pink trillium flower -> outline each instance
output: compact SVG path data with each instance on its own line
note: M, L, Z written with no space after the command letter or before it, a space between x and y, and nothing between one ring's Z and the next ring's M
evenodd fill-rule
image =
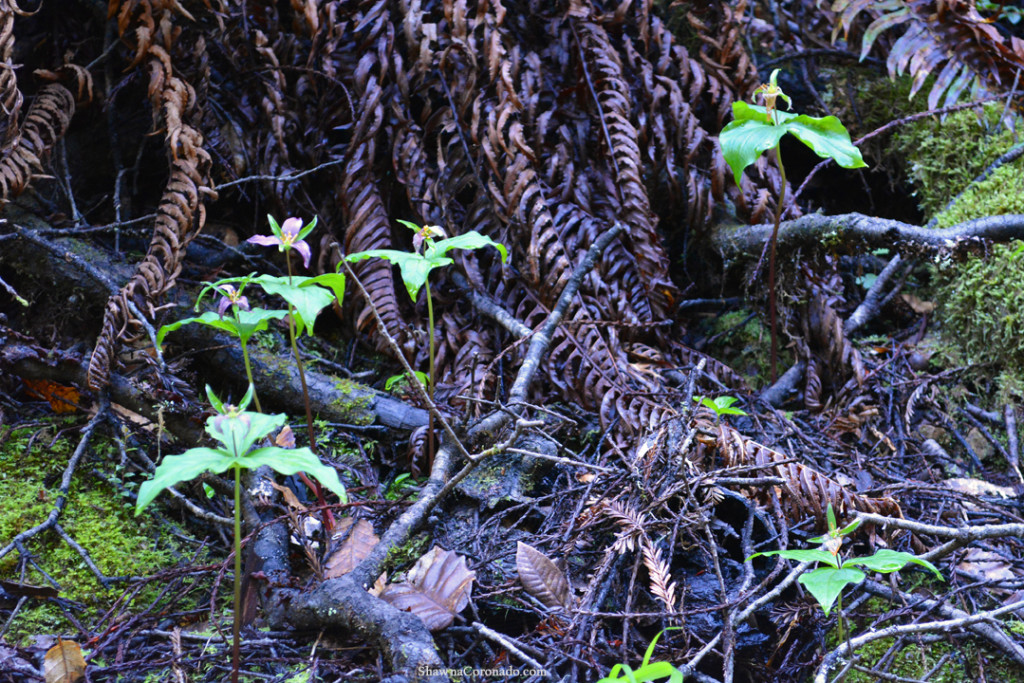
M250 310L250 305L246 296L229 284L223 284L216 287L222 295L218 303L217 313L222 319L225 313L230 309L232 305L237 305L240 310Z
M311 257L311 249L307 242L298 238L303 226L302 220L296 217L292 217L285 220L281 227L280 236L274 235L258 235L251 237L246 241L264 246L277 246L279 251L288 252L293 248L300 253L303 259L304 267L308 269Z

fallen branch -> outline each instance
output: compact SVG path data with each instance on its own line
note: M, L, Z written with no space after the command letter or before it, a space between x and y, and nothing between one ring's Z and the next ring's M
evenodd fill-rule
M40 233L49 226L30 214L18 213L18 240L5 243L0 251L0 259L22 272L22 291L30 283L49 290L55 296L66 291L86 301L105 301L131 274L131 270L114 265L108 255L78 239L48 239ZM355 382L341 382L330 376L312 371L307 374L313 411L326 421L359 425L377 425L409 431L427 423L427 412ZM226 384L241 388L247 385L242 354L233 340L204 326L186 325L168 338L171 344L195 350L210 349L197 355L198 362ZM299 378L274 355L252 347L253 372L262 397L270 406L292 413L305 411ZM152 402L127 382L113 378L112 400L153 419ZM20 366L24 377L44 378L87 386L80 378L81 373L69 363L47 369L41 364L24 363ZM187 418L166 413L172 433L195 442L203 433ZM187 308L193 302L181 300L181 309Z
M974 238L1003 242L1014 239L1024 239L1024 215L1013 214L980 218L942 229L930 229L893 220L853 213L829 216L820 214L811 214L783 222L779 228L778 247L784 249L827 244L839 244L850 247L913 249L929 251L955 247L960 242ZM757 258L771 235L772 227L769 223L755 226L732 226L719 229L713 237L713 245L726 259Z
M858 513L857 519L887 528L891 527L913 532L917 534L924 534L953 539L945 544L923 555L922 558L934 562L944 557L976 540L1011 537L1024 538L1024 523L1016 523L959 527L952 527L927 524L904 519L897 519L871 513Z

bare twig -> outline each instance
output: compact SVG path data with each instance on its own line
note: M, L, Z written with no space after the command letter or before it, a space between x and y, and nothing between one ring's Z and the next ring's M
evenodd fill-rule
M901 255L895 254L875 279L861 303L845 322L843 331L846 336L850 336L857 330L879 313L886 284L891 280L898 270L902 261Z
M502 647L506 649L524 662L528 664L537 672L543 671L542 676L547 679L553 678L552 674L545 669L535 658L531 657L522 650L522 645L512 638L503 634L497 632L478 622L473 622L473 628L483 636L497 643Z

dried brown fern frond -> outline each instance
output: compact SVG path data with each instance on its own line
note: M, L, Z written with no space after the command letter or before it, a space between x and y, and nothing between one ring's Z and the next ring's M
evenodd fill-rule
M3 151L6 152L16 141L19 134L19 119L24 98L18 87L12 55L15 40L14 29L15 16L19 13L17 3L12 0L3 0L0 4L0 103L4 116L1 126L3 130Z
M762 472L769 472L782 478L785 483L776 488L782 507L792 522L811 514L822 526L827 507L830 503L839 515L849 515L856 511L870 512L889 516L903 517L899 506L893 498L873 498L851 492L834 480L808 466L794 462L787 462L790 458L753 440L724 423L718 425L698 416L696 423L701 433L698 440L704 448L710 448L719 458L724 467L757 465ZM759 488L756 494L761 502L767 503L768 492Z
M43 172L42 162L52 147L65 133L75 110L75 99L71 92L61 84L51 83L41 88L32 103L20 127L20 136L13 147L0 161L0 197L7 200L21 193L28 185L34 173Z
M146 35L146 64L149 75L149 94L157 125L162 126L171 161L170 174L158 207L149 249L133 276L107 304L101 329L90 361L88 375L90 388L99 389L108 384L110 365L117 340L132 341L138 338L142 321L137 320L132 309L150 317L155 317L157 300L173 286L180 271L185 248L205 225L205 208L202 202L205 196L215 196L209 174L212 160L203 146L203 135L187 121L196 108L195 93L191 86L174 73L171 54L158 40L170 35L179 36L170 23L170 11L177 3L163 3L159 35ZM143 25L151 7L148 3L143 3Z
M621 553L635 550L638 541L644 537L647 520L646 516L642 514L627 503L616 500L592 500L588 503L604 516L617 524L621 530L612 547L616 552Z
M664 604L668 611L674 612L676 603L676 584L672 579L669 565L663 558L660 550L646 536L641 539L643 562L649 573L651 591Z
M643 165L637 131L631 120L629 90L618 54L611 46L610 40L604 28L593 21L582 21L576 27L586 65L593 74L593 84L600 123L607 132L604 141L618 191L619 217L631 228L627 242L629 255L635 262L646 297L631 296L630 304L639 320L646 321L663 318L679 294L668 276L668 261L657 232L657 218L651 209L647 191L642 179ZM622 259L620 254L611 257Z
M837 0L832 7L839 17L834 31L849 32L861 12L869 12L872 18L861 39L862 56L866 56L882 33L900 28L904 32L890 47L886 65L891 77L907 73L913 78L911 96L922 87L930 74L937 76L928 96L929 109L954 104L966 89L976 93L1006 91L1013 87L1024 69L1024 41L1014 36L1005 36L979 13L972 0L886 0L879 2L864 0Z
M851 379L858 385L864 385L865 371L860 353L847 337L843 329L844 321L838 310L843 302L841 298L842 286L839 274L832 259L828 259L822 266L824 275L805 270L806 293L803 298L806 302L801 308L801 323L803 334L799 345L801 352L808 364L804 396L807 407L816 412L823 409L827 394L835 394Z

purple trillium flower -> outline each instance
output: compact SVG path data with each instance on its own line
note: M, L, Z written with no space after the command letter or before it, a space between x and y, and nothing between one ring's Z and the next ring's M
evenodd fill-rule
M250 305L246 296L242 295L241 291L237 291L232 285L228 284L218 285L216 288L222 295L218 303L218 315L222 318L232 305L237 305L240 310L250 310Z
M297 238L303 226L302 220L296 217L292 217L285 220L281 227L281 236L271 235L258 235L251 237L246 241L264 246L277 246L280 251L288 252L293 248L300 253L303 259L304 267L308 269L311 257L310 245L305 241Z

